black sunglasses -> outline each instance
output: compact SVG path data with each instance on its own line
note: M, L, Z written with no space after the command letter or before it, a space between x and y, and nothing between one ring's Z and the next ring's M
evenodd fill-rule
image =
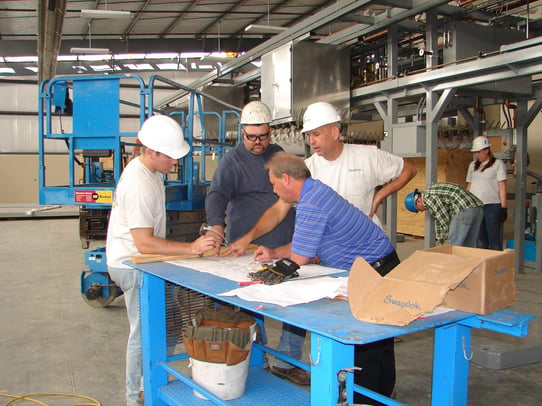
M262 141L267 140L269 137L269 132L267 132L267 133L259 135L253 135L245 133L245 136L248 140L253 142L257 140Z

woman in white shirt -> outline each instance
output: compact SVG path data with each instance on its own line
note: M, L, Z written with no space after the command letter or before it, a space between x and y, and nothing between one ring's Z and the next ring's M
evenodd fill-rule
M506 182L507 176L505 164L502 160L496 159L491 150L488 138L484 136L478 136L473 141L471 152L475 154L475 160L469 164L466 181L468 182L468 189L479 198L484 204L484 217L480 230L477 247L496 250L503 250L503 223L507 217L507 195Z

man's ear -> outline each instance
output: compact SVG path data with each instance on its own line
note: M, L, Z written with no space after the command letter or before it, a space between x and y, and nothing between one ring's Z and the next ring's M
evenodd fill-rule
M289 185L290 177L288 174L284 173L282 173L281 178L282 182L287 185L288 183Z
M329 124L332 125L332 130L331 128L332 134L334 139L340 139L340 128L338 127L334 124Z

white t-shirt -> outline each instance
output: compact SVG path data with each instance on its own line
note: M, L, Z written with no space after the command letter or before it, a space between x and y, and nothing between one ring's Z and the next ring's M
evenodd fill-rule
M501 202L499 193L498 182L502 181L507 179L506 167L503 161L499 159L496 159L495 163L489 168L483 171L480 170L487 164L487 161L482 163L479 169L475 171L474 168L475 160L469 164L466 181L471 184L470 191L480 199L485 204L500 204Z
M166 228L165 193L163 175L159 172L153 173L137 158L131 161L124 169L117 186L114 195L107 235L106 252L108 265L113 267L130 268L122 262L139 253L132 237L130 230L136 228L153 228L155 236L165 238Z
M342 154L335 160L329 161L315 153L304 161L311 172L312 177L321 181L335 190L342 196L366 214L370 213L375 192L375 188L399 177L403 169L403 159L395 155L372 146L349 144L344 144ZM374 215L372 220L381 227L379 219Z

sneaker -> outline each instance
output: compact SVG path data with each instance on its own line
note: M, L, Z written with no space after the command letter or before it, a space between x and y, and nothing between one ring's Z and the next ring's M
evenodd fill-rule
M275 366L270 367L270 372L277 376L281 377L299 385L310 385L310 374L306 371L298 367L288 368L282 368Z

